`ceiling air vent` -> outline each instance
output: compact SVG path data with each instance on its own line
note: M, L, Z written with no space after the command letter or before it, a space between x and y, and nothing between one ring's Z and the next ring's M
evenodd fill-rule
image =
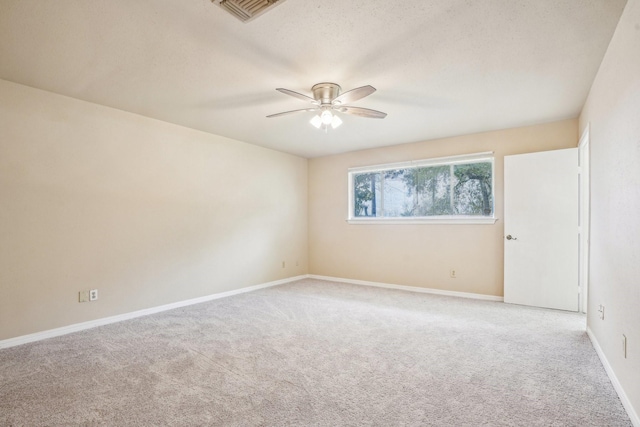
M213 3L218 5L242 21L247 22L252 20L272 8L277 4L282 2L285 0L211 0Z

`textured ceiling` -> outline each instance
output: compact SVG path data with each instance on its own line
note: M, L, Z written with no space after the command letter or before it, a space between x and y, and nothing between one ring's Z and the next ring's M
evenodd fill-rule
M288 0L246 25L207 0L1 0L0 5L0 78L290 153L308 157L571 118L578 116L625 4L622 0ZM275 91L278 86L308 94L312 85L324 81L337 82L345 90L370 84L379 90L352 105L384 111L389 115L383 120L342 115L344 125L325 134L308 124L313 112L268 119L265 115L306 107L306 103Z

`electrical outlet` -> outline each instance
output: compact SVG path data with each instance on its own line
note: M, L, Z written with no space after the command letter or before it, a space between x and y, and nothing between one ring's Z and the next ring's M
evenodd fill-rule
M89 301L94 301L98 299L98 290L96 289L94 289L89 291Z
M603 305L599 305L599 309L598 310L599 314L599 318L602 320L604 320L604 313L605 307Z
M456 275L456 270L454 269L450 269L450 278L454 278L458 277Z
M80 291L79 294L79 301L80 303L85 302L89 302L90 300L90 298L89 291Z
M622 338L622 344L623 356L626 360L627 356L627 338L623 333Z

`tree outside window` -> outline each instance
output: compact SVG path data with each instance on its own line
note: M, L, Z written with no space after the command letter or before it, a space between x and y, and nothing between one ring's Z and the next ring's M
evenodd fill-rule
M357 218L404 218L449 216L493 216L493 162L490 158L466 163L462 162L440 163L436 165L417 166L384 170L373 170L352 174L353 196L353 216Z

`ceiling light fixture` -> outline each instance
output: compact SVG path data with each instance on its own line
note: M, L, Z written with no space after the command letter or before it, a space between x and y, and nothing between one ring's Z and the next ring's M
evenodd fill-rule
M327 131L330 125L332 129L335 129L342 124L342 120L338 116L333 114L326 108L322 113L313 117L310 121L311 124L318 129L322 128L323 130Z
M335 129L341 125L343 121L336 115L334 115L331 124L332 128Z
M310 122L313 126L319 129L322 125L322 120L319 115L314 115Z
M328 110L324 110L320 116L322 123L322 124L327 125L331 124L333 117L332 113Z

